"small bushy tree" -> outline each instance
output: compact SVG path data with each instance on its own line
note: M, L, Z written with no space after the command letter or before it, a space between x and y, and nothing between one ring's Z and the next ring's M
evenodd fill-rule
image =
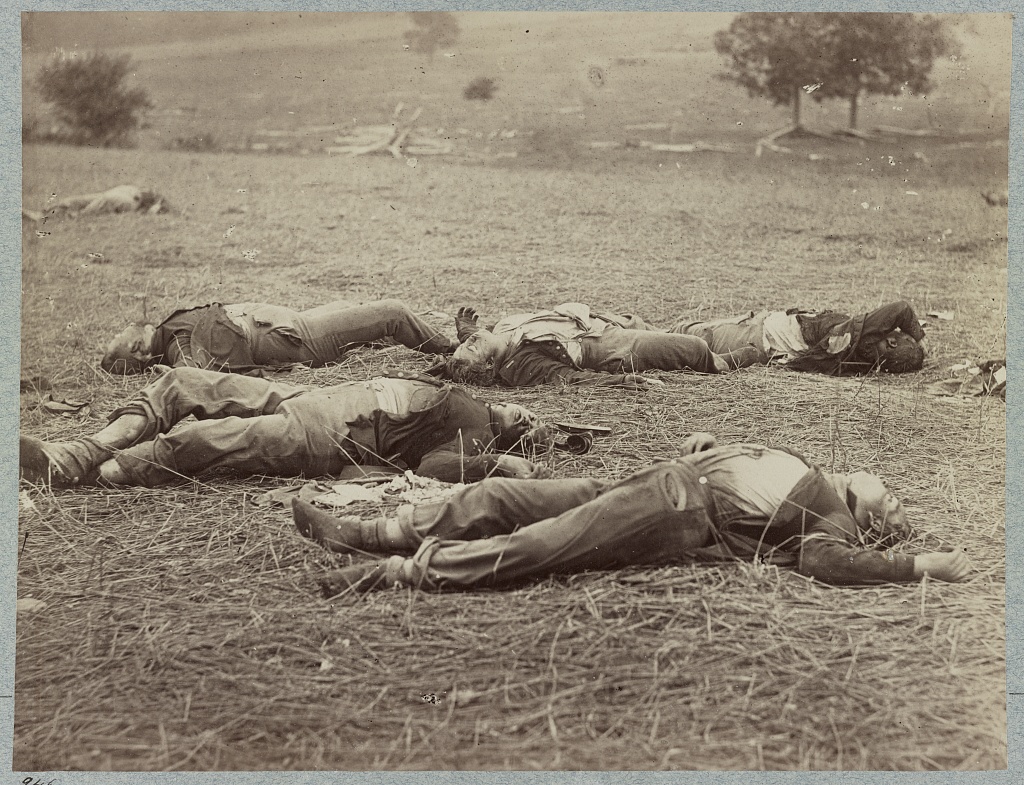
M469 83L463 92L463 97L467 100L473 100L486 101L491 99L498 88L497 82L493 78L485 77L478 77Z
M901 13L828 13L826 32L832 54L826 76L815 94L818 100L838 98L849 102L849 128L857 128L859 97L864 94L898 95L905 90L915 94L925 93L933 89L930 76L935 60L958 50L956 44L942 19L933 15Z
M68 140L78 144L93 144L106 147L126 145L131 134L139 125L141 113L152 105L147 92L139 87L130 87L125 83L132 70L131 58L126 55L113 56L98 51L82 56L57 55L41 68L36 81L42 98L52 105L58 118L67 128Z
M404 33L403 37L412 50L429 55L431 59L438 49L450 48L457 42L460 30L456 17L451 12L414 12L409 14L415 28Z

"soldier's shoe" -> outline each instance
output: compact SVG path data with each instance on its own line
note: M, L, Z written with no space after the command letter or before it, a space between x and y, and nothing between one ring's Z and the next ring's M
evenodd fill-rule
M30 483L37 484L49 484L55 479L55 475L60 476L45 450L43 441L33 437L21 435L19 441L20 452L19 457L19 471L20 477Z
M330 572L317 580L324 598L331 598L350 590L361 593L385 587L386 567L386 561L379 561L367 563L356 564Z
M328 550L339 553L350 553L365 549L362 535L360 519L355 517L336 517L298 498L292 498L293 520L297 529L302 536L312 540Z
M734 370L760 364L764 364L765 360L763 351L752 345L750 345L721 355L725 360L730 370Z
M63 488L96 483L99 477L99 465L110 456L109 451L94 440L87 438L65 443L48 443L34 437L21 435L19 441L20 448L19 463L20 478L34 484L45 484L55 488Z

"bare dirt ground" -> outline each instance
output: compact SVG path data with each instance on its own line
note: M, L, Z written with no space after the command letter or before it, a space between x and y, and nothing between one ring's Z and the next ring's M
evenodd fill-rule
M158 188L176 208L169 216L97 216L24 230L22 376L46 375L58 396L90 402L86 413L66 418L42 413L37 392L22 395L22 429L49 439L87 433L147 379L112 379L97 369L102 343L126 322L193 303L262 300L304 308L337 299L402 298L424 313L475 304L486 317L571 300L639 314L662 326L683 315L726 315L749 308L803 306L859 312L902 297L920 312L953 311L953 321L926 320L932 353L922 374L845 381L757 367L719 377L664 373L665 388L645 393L549 388L479 392L485 399L515 399L550 417L610 424L616 432L584 457L549 456L557 475L621 476L667 454L691 430L797 447L830 470L876 470L904 499L920 534L907 550L965 544L978 572L969 583L835 589L752 565L641 569L558 578L515 590L454 595L391 591L330 605L315 594L314 575L349 558L334 557L297 536L285 511L255 507L252 496L285 483L277 479L215 477L162 489L48 491L25 487L19 525L19 598L41 599L45 608L18 616L14 769L986 769L1006 766L1004 615L1004 403L995 399L936 399L923 390L955 362L1005 356L1007 211L986 206L978 191L1006 184L1006 148L982 139L966 148L948 139L904 143L812 143L794 157L659 155L630 151L600 158L554 145L496 168L376 159L269 157L26 147L25 204L129 181ZM423 357L399 348L358 351L338 367L292 373L294 382L324 384L392 367L422 368Z

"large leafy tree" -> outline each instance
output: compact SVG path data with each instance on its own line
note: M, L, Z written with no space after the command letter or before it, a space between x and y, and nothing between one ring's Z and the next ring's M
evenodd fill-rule
M736 16L727 30L719 31L714 38L715 49L728 59L728 71L722 76L746 88L749 95L768 98L778 105L792 106L794 128L801 128L800 107L800 94L803 86L814 82L824 55L819 26L814 18L821 14L777 13L744 13Z
M931 15L876 13L821 12L817 13L749 13L737 15L728 29L715 34L715 49L729 60L725 77L745 87L750 95L766 97L780 105L790 105L793 110L793 127L800 128L800 96L807 93L818 102L830 97L848 100L850 107L849 128L856 129L859 100L865 94L897 95L906 90L919 94L933 88L929 78L936 59L954 51L957 46L942 18Z

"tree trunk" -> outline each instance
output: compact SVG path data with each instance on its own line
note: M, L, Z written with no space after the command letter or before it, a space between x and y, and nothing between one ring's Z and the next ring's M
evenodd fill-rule
M798 84L794 84L793 89L793 106L792 123L794 130L802 128L801 121L801 99L802 87Z
M850 98L849 129L852 130L857 130L858 112L858 105L859 91L852 94Z

